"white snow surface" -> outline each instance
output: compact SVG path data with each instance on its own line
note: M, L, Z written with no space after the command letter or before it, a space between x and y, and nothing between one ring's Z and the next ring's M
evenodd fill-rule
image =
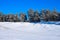
M35 23L21 22L0 22L0 40L60 40L60 25L50 24L46 24L36 23L35 25Z

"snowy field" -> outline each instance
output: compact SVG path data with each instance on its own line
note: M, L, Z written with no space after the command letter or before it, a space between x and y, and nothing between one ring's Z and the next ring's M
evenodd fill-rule
M20 22L15 22L17 23L11 22L0 22L0 40L60 40L60 24L59 26L60 22L56 23L58 22L54 23L55 22L48 23L48 22L44 24L45 23L32 23L24 22L26 23Z

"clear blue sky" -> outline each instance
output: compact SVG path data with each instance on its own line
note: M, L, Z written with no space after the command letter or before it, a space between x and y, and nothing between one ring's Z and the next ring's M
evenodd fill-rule
M0 0L0 11L4 13L14 13L19 12L17 13L21 12L21 11L26 13L28 9L32 8L33 10L37 10L37 8L40 12L41 9L47 9L47 8L51 10L53 10L55 8L58 10L56 11L60 11L60 0Z

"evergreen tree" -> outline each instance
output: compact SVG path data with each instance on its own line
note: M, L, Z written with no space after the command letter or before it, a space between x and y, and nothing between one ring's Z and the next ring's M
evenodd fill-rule
M28 17L30 22L34 22L34 11L31 9L29 9L28 12Z

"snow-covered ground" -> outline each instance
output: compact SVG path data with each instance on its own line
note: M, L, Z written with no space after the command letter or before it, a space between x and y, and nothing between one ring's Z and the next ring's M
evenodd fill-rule
M11 22L0 22L0 40L60 40L60 25L51 24L47 24L37 23L32 23L24 22L26 23L20 22L15 22L17 23ZM60 22L56 23L57 24Z

